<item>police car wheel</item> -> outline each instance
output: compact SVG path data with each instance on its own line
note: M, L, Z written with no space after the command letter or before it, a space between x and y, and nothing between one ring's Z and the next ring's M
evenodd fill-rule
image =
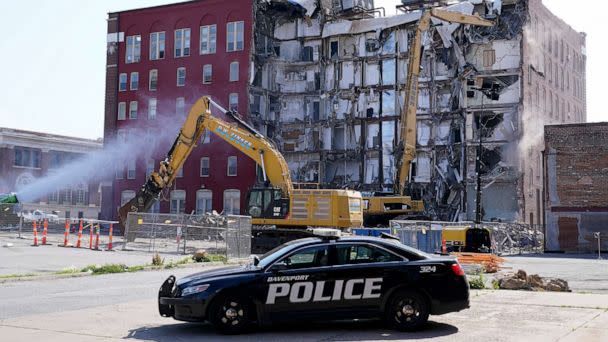
M398 292L392 296L386 307L386 319L388 324L394 329L402 331L413 331L419 329L427 322L429 314L429 306L427 301L424 296L416 292L404 290Z
M225 334L237 334L243 332L249 325L251 320L250 315L251 306L246 299L238 296L225 296L227 297L220 298L215 302L210 311L210 321L219 331Z

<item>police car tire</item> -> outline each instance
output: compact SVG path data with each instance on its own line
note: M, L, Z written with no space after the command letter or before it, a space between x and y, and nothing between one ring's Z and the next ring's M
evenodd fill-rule
M253 306L247 299L237 295L225 295L213 301L209 311L209 320L221 333L230 335L243 333L249 327L253 310Z
M395 330L404 331L414 331L420 329L428 320L430 310L428 302L426 298L418 292L410 290L400 290L391 296L385 308L385 319L388 325Z

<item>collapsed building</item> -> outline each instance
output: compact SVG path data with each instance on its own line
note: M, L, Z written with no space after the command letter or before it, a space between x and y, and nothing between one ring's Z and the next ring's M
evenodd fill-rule
M424 200L428 215L435 219L452 221L475 219L476 204L477 156L481 157L480 166L483 220L541 222L540 195L540 177L543 124L551 122L579 122L585 120L584 79L584 36L561 23L542 19L550 13L539 0L437 1L435 5L446 6L448 10L480 15L495 21L495 26L489 28L447 23L430 30L425 36L420 75L417 116L417 155L412 168L408 191L413 198ZM370 1L301 0L297 1L266 0L254 2L254 23L249 92L249 117L264 134L274 140L287 159L295 182L318 184L322 187L340 188L345 187L366 191L392 191L395 174L395 150L399 136L400 115L403 108L409 46L421 12L428 1L402 1L401 14L387 16ZM539 82L548 79L544 55L554 51L559 62L559 43L549 35L546 44L539 23L569 31L575 43L561 40L561 74L555 73L555 109L550 110L539 92ZM577 80L579 90L570 100L558 95L560 76L562 93L574 94L568 77L568 89L564 88L564 65L577 70L576 78L572 72L572 84ZM564 108L564 99L568 104L568 112Z

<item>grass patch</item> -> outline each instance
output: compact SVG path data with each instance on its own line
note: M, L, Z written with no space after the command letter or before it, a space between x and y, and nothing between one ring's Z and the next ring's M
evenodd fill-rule
M29 277L36 276L39 274L33 273L27 273L23 274L10 274L0 275L0 279L7 279L16 278Z
M54 273L52 274L60 275L73 274L80 273L83 271L73 266L67 268L66 268L65 268L59 271L52 272Z
M208 254L202 258L202 262L223 262L223 263L227 262L227 259L225 255L217 254Z
M164 266L165 269L169 269L177 267L181 265L189 264L194 262L193 258L190 256L174 261L170 261L164 265Z
M89 265L80 270L83 272L88 272L95 275L119 273L140 271L144 269L144 266L138 265L140 266L127 266L124 264L107 264L103 265Z
M485 283L482 275L480 275L476 277L472 277L469 281L469 284L471 289L485 289Z

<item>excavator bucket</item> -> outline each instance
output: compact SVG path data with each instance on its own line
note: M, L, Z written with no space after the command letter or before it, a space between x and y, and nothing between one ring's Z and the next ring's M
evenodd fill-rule
M0 194L0 203L5 204L18 204L19 202L17 197L15 193L3 193L5 194Z

